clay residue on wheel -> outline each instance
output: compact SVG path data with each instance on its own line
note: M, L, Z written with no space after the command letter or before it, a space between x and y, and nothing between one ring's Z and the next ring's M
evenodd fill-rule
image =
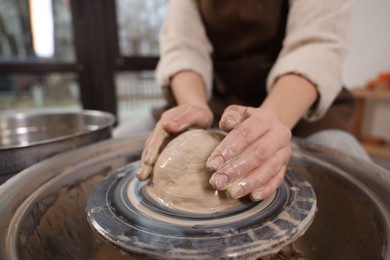
M214 190L209 183L212 173L206 169L206 161L213 151L223 138L222 134L201 129L192 129L181 134L168 143L159 156L153 170L151 182L147 188L150 196L161 204L173 209L189 212L200 213L209 213L222 212L241 204L240 200L236 200L227 198L224 192Z

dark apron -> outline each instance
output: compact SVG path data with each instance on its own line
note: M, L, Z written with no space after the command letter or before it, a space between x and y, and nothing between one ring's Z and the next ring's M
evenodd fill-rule
M268 73L278 57L285 34L285 27L287 22L288 6L288 0L198 0L198 7L209 39L214 49L212 56L214 73L213 94L209 104L214 114L214 121L213 126L217 126L224 109L232 104L256 107L260 106L266 96L266 81ZM332 106L321 120L314 122L300 121L293 130L293 135L304 137L318 131L331 128L347 130L353 110L353 100L351 95L344 87Z

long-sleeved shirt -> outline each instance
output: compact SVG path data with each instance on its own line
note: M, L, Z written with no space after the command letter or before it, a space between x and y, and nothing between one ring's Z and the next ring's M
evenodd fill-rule
M352 0L330 0L326 1L320 0L290 0L286 31L286 35L283 42L283 47L267 78L267 90L269 91L280 76L291 73L302 75L316 86L319 96L316 106L305 115L305 120L314 121L322 117L335 99L342 87L342 63L348 47L348 34ZM208 38L195 0L170 0L168 11L160 38L160 52L161 58L157 67L157 82L161 86L165 96L171 96L169 86L171 77L182 70L191 70L202 76L207 93L208 98L212 96L213 68L211 57L213 47Z

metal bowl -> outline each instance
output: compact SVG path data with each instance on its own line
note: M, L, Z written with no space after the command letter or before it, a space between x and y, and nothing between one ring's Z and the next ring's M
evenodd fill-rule
M99 111L86 110L78 112L59 112L51 111L47 112L0 114L0 184L24 169L56 154L112 137L111 132L115 120L113 115L108 113Z

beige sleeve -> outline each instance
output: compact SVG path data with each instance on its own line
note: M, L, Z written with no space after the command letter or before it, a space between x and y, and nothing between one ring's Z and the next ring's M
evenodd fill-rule
M290 9L287 22L286 35L281 52L267 79L267 89L270 90L278 77L290 73L295 73L303 76L315 85L319 94L319 99L315 107L306 113L305 120L314 121L322 117L337 96L342 87L342 63L347 49L349 25L352 1L350 0L330 0L326 1L322 0L290 0Z
M171 77L177 73L184 70L190 70L200 75L204 82L206 89L207 97L211 98L212 76L212 64L210 55L212 51L212 47L207 37L198 9L197 4L195 0L170 0L168 12L164 22L162 32L160 36L160 58L156 72L157 82L161 87L164 95L169 101L172 97L171 91L169 86Z

